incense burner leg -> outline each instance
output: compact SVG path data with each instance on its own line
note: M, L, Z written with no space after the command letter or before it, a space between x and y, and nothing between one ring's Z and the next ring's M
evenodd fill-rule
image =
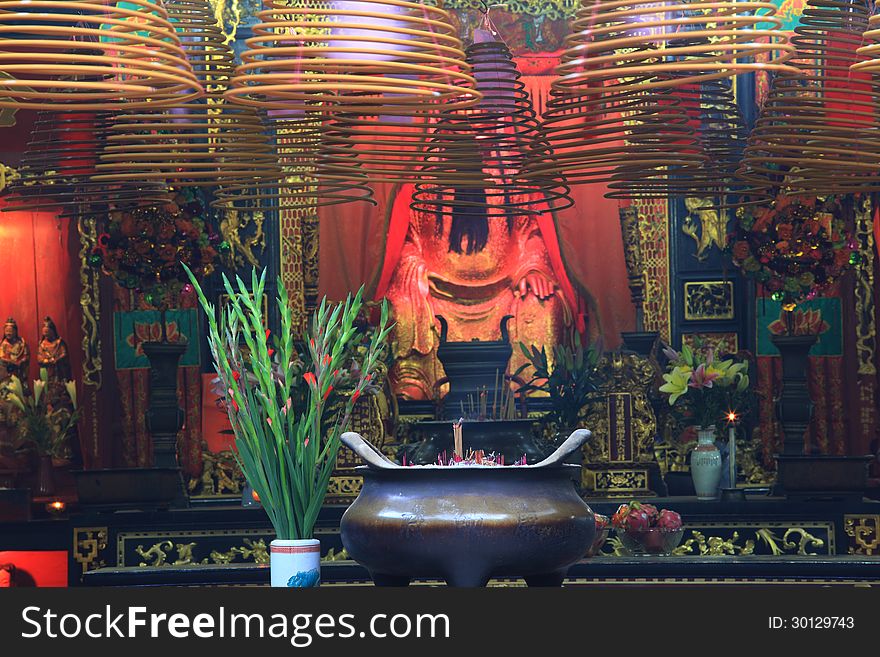
M461 569L457 569L454 571L450 571L444 578L448 586L452 587L469 588L476 588L485 587L491 576L482 570L472 569L465 570Z
M526 584L530 587L561 587L568 571L557 571L559 572L541 574L537 575L532 575L524 577Z
M406 576L390 575L379 573L370 573L375 586L380 587L405 587L409 585L410 581L410 577Z

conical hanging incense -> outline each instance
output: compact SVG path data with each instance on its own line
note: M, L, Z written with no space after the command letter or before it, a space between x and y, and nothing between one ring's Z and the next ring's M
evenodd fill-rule
M479 98L450 15L439 7L402 0L338 0L328 5L320 0L300 0L294 9L279 2L267 3L271 8L257 14L262 22L256 26L227 96L234 101L291 112L322 114L323 133L318 165L326 176L343 180L351 177L351 152L357 152L358 172L375 182L411 181L429 143L429 127L441 111L473 106Z
M325 121L320 114L312 113L302 116L298 113L274 112L275 116L269 119L274 135L273 146L280 169L278 175L271 178L244 178L227 182L219 187L214 207L227 207L247 211L255 211L292 205L318 207L358 201L365 201L375 204L366 176L358 172L353 152L348 154L348 166L339 174L325 171L320 162L316 162L316 153L323 139Z
M257 13L258 22L254 27L227 96L240 103L288 111L315 111L328 102L327 110L360 115L416 116L430 108L467 107L477 101L476 96L466 97L460 93L460 85L473 85L473 80L464 64L464 56L449 13L439 7L403 0L337 0L329 4L323 0L297 0L294 4L274 0L264 2L265 9Z
M95 183L90 180L105 136L107 120L106 114L84 111L52 112L44 111L39 113L19 168L20 178L12 183L6 191L7 202L3 211L24 210L59 210L62 215L73 217L84 214L104 212L112 207L127 207L131 205L166 202L167 190L164 185L142 181L131 181L124 183Z
M663 90L685 115L689 125L694 129L699 151L706 159L701 167L688 167L675 177L665 175L649 176L635 180L616 182L614 176L608 186L611 191L607 196L615 197L619 188L625 197L667 194L695 196L714 199L716 206L727 205L729 196L743 192L743 183L735 176L749 134L735 98L729 79L715 79L680 86Z
M606 93L609 85L618 90L672 87L754 71L791 71L786 62L795 52L781 28L782 21L774 16L778 8L772 2L685 0L585 0L573 22L571 34L566 39L567 52L557 71L561 77L557 87L570 93Z
M1 0L0 5L0 69L12 77L0 79L0 106L26 109L109 110L108 105L123 103L130 107L158 106L200 96L202 90L188 62L161 0L128 0L124 3L106 0Z
M739 174L747 182L769 189L780 187L791 193L817 195L880 190L880 83L872 74L871 57L880 45L865 46L865 40L880 36L880 31L870 31L868 9L861 0L810 0L792 40L798 51L793 62L798 71L796 75L783 75L775 80L769 97L751 134Z
M254 108L230 105L223 97L234 67L233 54L216 22L207 0L167 0L168 12L199 80L206 90L206 98L168 106L156 111L145 110L119 113L110 124L107 138L94 179L98 181L151 180L182 186L213 186L246 178L270 178L279 174L278 162L272 157L265 130Z
M763 2L666 2L659 0L644 2L587 0L577 15L557 72L543 124L556 160L539 170L544 172L559 171L566 173L570 183L610 182L615 185L614 197L660 195L684 191L676 184L663 185L663 180L680 178L707 162L685 106L667 90L756 70L791 71L785 63L793 50L780 30L781 21L773 16L776 6ZM760 54L764 61L753 60Z
M702 152L695 130L679 100L660 89L637 89L611 93L604 96L566 96L552 90L542 126L555 157L533 167L536 175L565 174L570 184L615 182L623 189L616 194L625 197L632 184L644 180L654 180L653 194L662 195L670 192L660 182L673 175L686 175L687 171L704 165L706 157Z
M549 148L540 129L529 95L507 47L501 42L487 40L470 45L466 50L467 60L473 70L482 99L473 109L443 112L433 131L425 165L419 169L420 182L416 183L412 206L413 210L460 216L507 216L560 210L573 205L562 176L528 177L529 168L540 158L551 158Z

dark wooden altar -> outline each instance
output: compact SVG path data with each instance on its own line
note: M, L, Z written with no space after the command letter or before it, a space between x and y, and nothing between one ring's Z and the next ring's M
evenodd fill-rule
M569 573L569 583L660 582L664 583L730 581L746 583L798 580L880 584L880 500L795 501L765 496L751 496L744 502L698 502L694 497L652 498L651 503L680 512L687 527L677 556L644 558L618 556L613 534L600 555L575 565ZM262 584L269 573L259 565L268 562L267 548L274 535L267 517L259 507L196 505L192 508L159 511L71 512L68 517L4 523L0 535L0 551L56 550L68 553L68 585L207 584ZM325 506L316 529L327 567L325 581L332 584L368 584L366 570L347 559L340 541L338 525L345 505ZM590 500L593 510L610 516L620 500Z

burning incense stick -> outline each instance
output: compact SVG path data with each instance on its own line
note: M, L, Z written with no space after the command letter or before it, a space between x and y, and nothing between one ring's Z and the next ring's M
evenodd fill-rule
M495 376L495 383L493 391L492 417L493 419L497 419L497 403L498 397L499 375L499 371L500 370L496 369Z
M453 424L454 449L454 453L458 458L463 458L463 446L462 427L463 417Z

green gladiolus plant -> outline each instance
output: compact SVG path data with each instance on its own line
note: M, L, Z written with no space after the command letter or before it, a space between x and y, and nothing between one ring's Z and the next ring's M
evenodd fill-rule
M266 272L253 271L250 288L237 276L234 285L224 274L222 282L230 300L218 317L213 305L209 303L195 277L188 271L208 320L208 339L217 374L226 393L227 409L234 433L238 462L248 482L254 488L280 539L312 539L313 528L322 505L337 456L341 434L349 428L353 407L361 395L369 392L378 369L390 329L387 303L382 303L380 323L362 354L360 363L350 364L353 347L360 337L355 321L363 304L363 288L340 304L329 304L325 298L314 313L302 341L308 358L301 358L294 340L292 314L286 289L280 279L277 286L277 304L280 314L280 332L276 337L264 326L263 305ZM348 389L337 404L331 396L343 385Z

